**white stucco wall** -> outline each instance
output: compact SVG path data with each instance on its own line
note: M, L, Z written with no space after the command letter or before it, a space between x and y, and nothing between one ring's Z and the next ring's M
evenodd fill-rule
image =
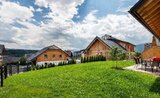
M41 65L45 65L46 62L48 64L52 63L53 65L53 62L56 66L57 65L61 62L69 62L65 60L63 61L49 61L41 62L37 62L36 65L43 66Z

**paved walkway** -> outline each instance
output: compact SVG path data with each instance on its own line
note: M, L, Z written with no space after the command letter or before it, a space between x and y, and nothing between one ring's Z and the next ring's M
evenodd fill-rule
M147 69L146 67L146 72L144 66L143 67L140 65L134 65L132 66L126 67L123 69L131 70L135 71L140 72L151 74L160 75L160 71L156 72L155 69L153 73L151 70L152 69L148 67Z

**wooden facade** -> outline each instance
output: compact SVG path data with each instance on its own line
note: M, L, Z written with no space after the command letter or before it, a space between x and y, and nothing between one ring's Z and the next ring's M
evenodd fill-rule
M117 43L119 44L127 50L127 51L134 52L134 45L126 42L120 41Z
M98 55L102 55L107 58L109 57L109 53L110 47L106 45L102 42L100 40L96 39L96 41L91 45L89 49L87 49L87 51L85 53L85 57L89 57Z
M63 51L59 49L60 50L54 49L50 50L48 50L41 54L36 58L36 62L40 62L53 61L67 61L68 57L68 54L67 54Z

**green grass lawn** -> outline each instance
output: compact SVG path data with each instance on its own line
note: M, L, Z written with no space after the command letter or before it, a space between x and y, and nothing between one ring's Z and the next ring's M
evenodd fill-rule
M160 98L160 78L150 74L148 74L137 72L126 70L115 69L111 68L115 65L115 62L109 61L107 62L97 62L81 64L64 66L59 67L51 68L35 71L28 72L16 75L14 75L8 78L4 81L4 87L0 89L0 98L61 98L65 97L70 98L82 98L86 97L93 98L97 98L101 97L106 98ZM122 67L132 65L135 63L128 61L119 61L117 65Z

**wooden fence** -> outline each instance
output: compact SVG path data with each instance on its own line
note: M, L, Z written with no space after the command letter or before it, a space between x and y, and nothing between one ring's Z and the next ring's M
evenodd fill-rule
M14 74L20 74L18 73L28 71L32 68L31 67L30 65L24 65L26 66L22 65L24 66L20 65L2 65L4 66L0 66L0 75L1 87L3 87L4 79L5 79L9 76L12 76Z

